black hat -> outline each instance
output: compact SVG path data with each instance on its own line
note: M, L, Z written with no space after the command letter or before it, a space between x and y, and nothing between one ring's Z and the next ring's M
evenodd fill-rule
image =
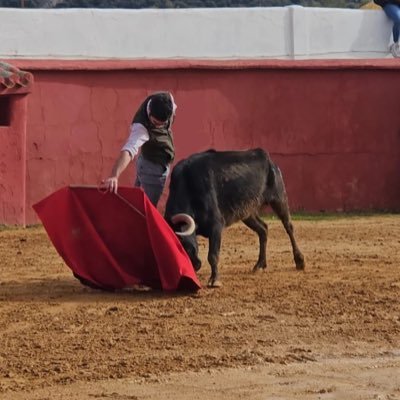
M156 93L151 99L149 105L149 114L155 118L160 121L166 121L172 116L173 110L173 106L171 97L169 93Z

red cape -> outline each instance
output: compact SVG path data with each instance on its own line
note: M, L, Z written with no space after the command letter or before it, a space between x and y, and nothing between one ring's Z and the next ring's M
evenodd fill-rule
M76 187L72 186L60 189L33 206L57 251L74 274L100 288L109 290L130 287L134 285L145 285L156 289L171 290L196 290L201 287L190 260L175 234L141 189L120 187L117 194L101 192L97 187Z

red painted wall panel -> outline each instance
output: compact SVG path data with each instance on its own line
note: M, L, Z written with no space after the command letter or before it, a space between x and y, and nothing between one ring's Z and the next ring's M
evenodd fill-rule
M8 224L25 225L26 221L26 204L25 200L26 188L26 133L27 103L26 95L15 94L7 96L9 104L7 111L9 115L8 123L0 126L0 224Z
M400 87L399 67L379 65L366 67L320 63L315 62L303 68L297 64L258 66L211 66L207 68L157 68L97 69L34 69L35 84L29 97L27 120L27 174L26 185L27 223L38 222L30 206L53 191L67 184L95 184L107 176L116 157L127 136L131 117L140 103L151 91L167 89L173 92L178 107L174 130L178 160L192 153L210 148L225 149L266 148L283 171L292 210L320 211L385 210L400 211L400 114L398 110ZM132 166L122 175L121 184L130 186L134 179ZM167 194L160 203L162 208Z

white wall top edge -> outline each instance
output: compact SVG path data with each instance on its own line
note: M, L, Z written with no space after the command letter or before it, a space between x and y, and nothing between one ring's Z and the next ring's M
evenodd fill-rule
M391 38L391 23L381 10L362 10L290 7L167 9L21 9L0 8L0 58L69 59L252 59L375 58L388 57L388 48Z

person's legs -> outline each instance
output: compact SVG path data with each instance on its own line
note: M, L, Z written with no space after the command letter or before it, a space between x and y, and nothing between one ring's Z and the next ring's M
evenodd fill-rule
M159 200L163 191L169 172L169 168L156 163L150 161L139 155L137 162L137 175L135 183L135 187L142 187L144 191L154 206L157 206Z
M393 4L388 4L383 7L384 11L388 17L389 18L393 21L393 41L396 43L400 42L399 41L400 27L400 6Z

